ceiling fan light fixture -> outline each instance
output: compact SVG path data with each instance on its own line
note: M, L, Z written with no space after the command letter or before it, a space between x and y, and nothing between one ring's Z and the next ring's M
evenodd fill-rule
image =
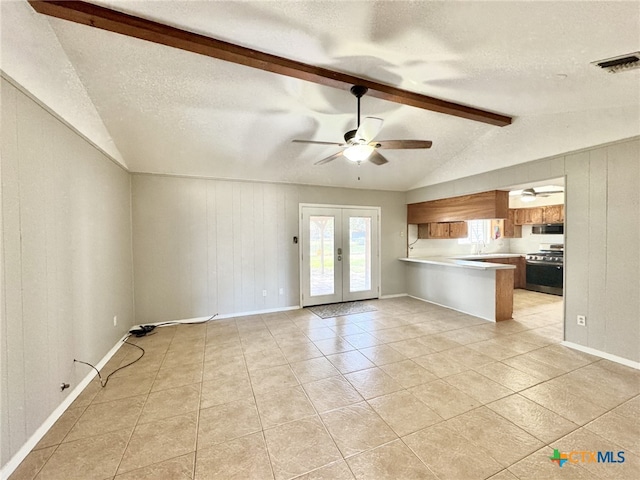
M350 161L358 163L362 161L367 160L374 150L374 147L366 144L361 144L359 145L353 145L344 150L343 155Z

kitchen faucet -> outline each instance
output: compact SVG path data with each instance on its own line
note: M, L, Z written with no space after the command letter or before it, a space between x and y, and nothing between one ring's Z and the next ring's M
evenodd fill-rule
M486 246L486 244L482 241L483 242L475 243L472 246L472 254L482 254L483 250Z

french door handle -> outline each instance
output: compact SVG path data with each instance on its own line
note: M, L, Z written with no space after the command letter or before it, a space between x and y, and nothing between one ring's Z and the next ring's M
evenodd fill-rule
M337 250L337 254L340 255L342 255L342 248L338 248Z

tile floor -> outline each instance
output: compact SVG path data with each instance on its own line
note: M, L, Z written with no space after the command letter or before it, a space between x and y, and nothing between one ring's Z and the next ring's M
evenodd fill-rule
M115 374L104 389L94 380L70 407L13 474L11 479L117 480L150 479L447 479L640 479L640 371L559 346L562 335L562 298L517 290L514 319L496 324L406 297L373 301L377 311L323 320L306 310L214 321L204 325L185 325L160 328L151 336L133 340L147 351L139 362ZM549 459L554 450L624 451L624 463L576 463L560 468ZM102 372L108 373L139 355L137 348L124 344Z

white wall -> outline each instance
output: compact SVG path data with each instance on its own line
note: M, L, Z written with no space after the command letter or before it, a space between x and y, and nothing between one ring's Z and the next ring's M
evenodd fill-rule
M299 306L299 245L293 244L293 237L299 235L299 203L343 204L381 207L381 295L405 293L404 268L397 258L405 256L406 207L404 193L192 178L143 174L133 174L132 182L136 309L136 321L142 323L209 316L214 314L227 315Z
M640 356L640 139L634 138L575 153L544 159L407 192L407 202L411 203L465 194L562 177L566 178L565 189L565 340L637 362ZM578 314L587 315L587 327L578 327L575 321ZM554 236L538 236L546 243Z
M133 322L132 260L130 217L130 175L35 102L3 78L0 86L2 121L1 137L3 280L1 295L2 330L1 431L1 464L5 465L84 377L89 373L88 367L72 362L76 358L95 364L115 345ZM70 383L72 388L60 392L61 382ZM113 327L113 315L119 316L119 327Z
M565 244L565 237L562 235L553 235L547 234L543 235L537 234L532 234L532 225L522 225L522 238L517 238L509 239L509 250L513 253L520 253L524 254L528 253L539 252L541 244Z

